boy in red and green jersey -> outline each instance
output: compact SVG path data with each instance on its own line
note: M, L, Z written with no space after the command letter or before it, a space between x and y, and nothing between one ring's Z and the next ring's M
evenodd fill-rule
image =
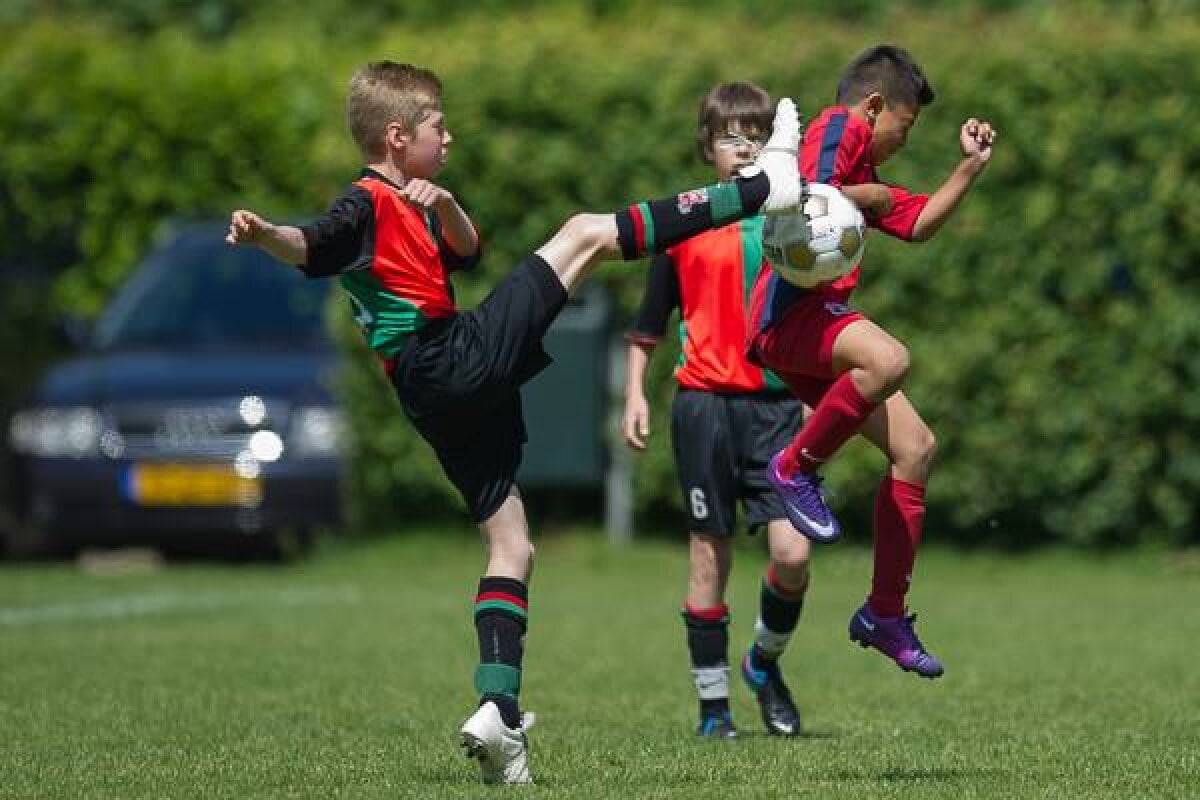
M379 62L362 67L352 78L346 111L350 129L369 166L363 177L314 222L301 226L278 225L245 208L232 212L228 243L257 245L312 277L338 275L353 297L368 341L382 358L405 415L431 447L477 523L487 547L487 565L475 596L474 621L479 647L475 684L481 703L460 729L461 743L478 762L484 783L530 783L526 732L533 720L518 707L533 551L523 504L514 480L526 438L519 388L551 362L542 346L543 337L569 297L602 260L636 260L706 231L755 214L795 210L801 198L801 180L794 167L800 139L795 105L785 98L777 106L773 137L757 160L731 180L607 213L576 214L506 276L474 310L456 310L446 275L454 268L471 264L479 254L479 234L451 192L431 181L443 168L452 138L445 125L439 79L430 71L413 65Z
M786 392L788 388L771 372L745 360L745 335L750 294L762 267L762 217L755 217L709 232L677 245L652 260L639 320L628 338L640 344L656 344L663 337L656 330L676 308L680 313L679 336L682 350L673 375L681 388L705 391L740 393L774 390Z
M332 205L327 215L302 228L310 255L309 276L335 275L352 300L356 317L370 348L387 360L401 351L409 335L433 321L456 313L453 290L447 276L456 270L469 270L478 264L481 254L477 243L475 252L465 256L458 254L445 240L439 215L405 200L404 187L378 170L366 167L359 178ZM344 245L346 231L364 231L354 238L359 244L356 254L341 254L336 250Z
M742 662L742 675L756 695L765 724L773 735L797 735L800 728L799 715L779 669L779 660L797 624L808 580L809 543L789 523L782 503L764 475L769 457L788 442L799 424L802 405L772 373L746 361L745 350L750 293L764 267L762 237L764 218L759 215L720 227L673 246L653 260L640 312L630 332L624 434L629 446L642 449L650 420L643 384L647 364L675 309L680 309L681 355L674 374L679 387L672 405L672 441L689 529L689 584L683 612L694 683L700 703L699 735L729 739L736 734L729 703L727 650L729 611L723 597L731 566L737 502L741 499L750 531L766 526L770 558L763 580L756 634ZM754 158L771 124L772 106L767 92L749 83L717 85L701 102L697 143L702 158L715 166L718 180L725 180Z

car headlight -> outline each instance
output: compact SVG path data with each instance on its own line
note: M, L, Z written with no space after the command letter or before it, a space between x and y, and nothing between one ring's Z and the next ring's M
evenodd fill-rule
M288 445L293 455L300 457L329 457L338 453L344 428L342 415L339 410L327 407L302 407L294 410L292 414L290 435L288 439Z
M97 455L104 430L104 423L100 413L95 409L87 407L64 407L57 408L28 409L14 414L10 426L10 440L14 451L42 457L61 457L82 458Z

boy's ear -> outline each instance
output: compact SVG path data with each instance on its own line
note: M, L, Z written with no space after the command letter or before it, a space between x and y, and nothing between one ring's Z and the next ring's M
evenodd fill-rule
M886 107L887 103L884 95L877 91L873 91L863 101L864 110L869 121L872 126L878 117Z
M411 140L411 134L399 123L392 123L387 126L385 133L385 141L389 149L404 149Z

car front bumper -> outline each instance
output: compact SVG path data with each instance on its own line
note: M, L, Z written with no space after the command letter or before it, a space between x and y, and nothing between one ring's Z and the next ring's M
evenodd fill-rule
M130 488L130 471L140 466L118 460L33 458L20 464L23 516L36 528L78 540L145 541L205 532L256 534L284 528L334 527L340 523L340 462L335 459L299 459L263 465L256 481L258 489L253 502L223 503L209 498L200 502L189 502L186 496L167 502L142 502ZM208 462L194 462L196 467L207 468L233 466ZM188 463L172 462L186 469Z

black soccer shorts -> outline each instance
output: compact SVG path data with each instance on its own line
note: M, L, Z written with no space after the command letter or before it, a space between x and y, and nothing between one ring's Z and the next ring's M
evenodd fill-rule
M801 422L802 403L789 394L776 392L722 394L698 390L680 389L675 396L672 407L672 443L690 532L730 536L736 531L736 503L741 499L750 533L771 520L787 518L783 504L767 481L766 470L769 459L791 441Z
M521 408L520 387L552 362L542 347L542 338L568 299L565 289L549 265L537 256L527 257L475 309L431 322L413 335L397 358L391 377L405 413L433 448L447 476L462 495L475 522L479 523L494 515L511 491L527 437Z

